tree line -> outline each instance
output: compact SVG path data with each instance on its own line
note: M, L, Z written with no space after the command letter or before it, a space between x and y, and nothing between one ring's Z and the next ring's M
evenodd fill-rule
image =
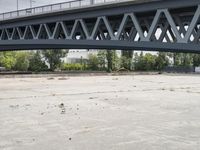
M95 56L91 56L90 60L92 59L97 61L91 61L97 63L93 63L93 68L97 70L100 69L107 69L107 71L116 71L122 69L130 71L132 70L137 71L160 71L164 69L164 68L168 66L183 67L196 67L200 66L200 54L178 53L159 52L156 54L148 53L140 52L140 53L132 51L121 51L121 57L119 57L116 53L116 51L101 51ZM107 68L105 68L105 67L107 63Z
M81 70L107 71L108 72L124 70L125 71L133 71L131 70L140 71L159 71L163 69L168 66L182 66L186 67L191 66L200 66L200 54L177 53L173 53L159 52L156 54L140 52L140 53L132 51L121 51L120 57L116 50L99 50L97 54L89 54L88 60L81 60L79 62L72 64L66 63L62 60L68 55L68 50L43 50L41 51L27 51L15 52L17 51L1 52L0 55L0 67L4 67L8 70L15 71L29 71L38 72L45 71L66 70L66 71Z

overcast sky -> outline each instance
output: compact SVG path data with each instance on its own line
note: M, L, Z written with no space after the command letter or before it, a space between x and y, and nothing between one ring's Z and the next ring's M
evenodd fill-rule
M4 12L13 11L17 9L17 0L0 0L0 13ZM70 1L68 0L34 0L35 2L34 1L33 6L39 6L43 5L56 3ZM30 0L18 0L19 2L19 8L21 9L30 7Z

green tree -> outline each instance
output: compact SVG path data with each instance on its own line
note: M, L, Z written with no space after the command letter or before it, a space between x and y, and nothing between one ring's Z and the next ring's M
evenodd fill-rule
M200 66L200 54L193 54L193 55L192 58L193 56L192 62L193 60L193 66L196 67Z
M135 70L144 70L145 66L144 65L143 59L144 55L142 51L139 56L136 52L134 58L134 64Z
M120 63L120 60L115 50L107 50L107 56L106 54L107 64L107 71L110 72L114 71L115 70L119 69L120 65L119 67Z
M100 50L97 55L98 59L99 68L102 70L105 70L106 68L106 51L104 50Z
M184 66L192 66L193 61L192 60L192 54L186 53L182 53L181 56L181 65Z
M16 61L14 66L14 70L21 71L27 71L29 66L30 52L17 52L15 58L16 56Z
M180 64L180 54L178 53L172 53L172 55L174 66L179 66Z
M66 57L66 56L68 52L68 50L45 50L43 51L42 52L42 53L45 59L49 65L50 66L50 70L53 71L56 69L61 67L62 61L61 59L65 57Z
M156 66L157 70L160 70L165 69L163 68L169 65L169 60L166 53L160 52L159 52L157 57L156 60Z
M42 60L42 56L41 51L35 51L37 52L33 53L32 54L29 61L29 66L28 70L36 72L44 71L48 70L48 66L46 65L44 60Z
M176 66L192 66L193 62L193 59L192 54L184 53L171 53L170 55L170 52L168 56L172 58L173 58L173 65Z
M132 64L133 56L133 52L135 51L128 50L130 51L123 50L122 52L121 63L121 67L127 69L128 70L132 70L132 66L133 62Z
M112 72L113 68L113 51L109 50L107 50L107 56L106 54L107 60L107 70L108 72Z
M144 71L156 70L156 60L157 56L155 55L149 54L151 53L146 53L144 56L142 51L140 55L141 56L136 56L134 60L136 61L134 61L135 65L135 69L137 70Z
M89 69L94 70L98 70L99 69L98 65L99 63L97 55L93 54L89 54L88 67Z
M0 59L0 65L4 67L9 70L13 69L15 65L16 61L16 52L12 51L8 52L1 52Z
M144 57L143 63L144 61L145 65L145 70L148 70L146 71L151 70L155 70L156 68L156 57L158 57L149 53L147 53Z

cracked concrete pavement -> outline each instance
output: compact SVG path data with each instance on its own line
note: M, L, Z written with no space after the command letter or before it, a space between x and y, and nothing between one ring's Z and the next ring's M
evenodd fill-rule
M200 150L200 77L196 75L132 75L130 76L89 76L82 77L24 78L0 78L0 150L62 150L64 149L71 150L134 150L132 149L143 150Z

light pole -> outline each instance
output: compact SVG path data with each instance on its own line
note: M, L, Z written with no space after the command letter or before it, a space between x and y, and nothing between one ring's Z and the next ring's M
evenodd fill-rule
M30 8L32 8L33 4L33 3L37 2L34 0L30 0Z
M94 0L90 0L90 4L93 5L94 4Z
M17 16L19 16L19 0L17 0Z
M17 0L17 12L19 9L19 0Z

